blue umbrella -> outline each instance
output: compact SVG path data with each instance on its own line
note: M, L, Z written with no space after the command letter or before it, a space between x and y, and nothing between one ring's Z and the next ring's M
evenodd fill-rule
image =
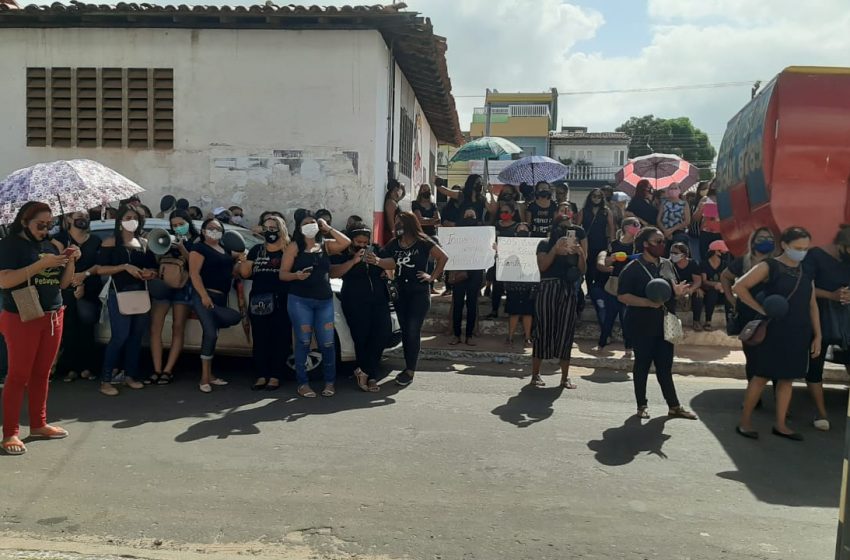
M527 183L533 185L540 181L553 182L564 178L569 170L567 166L549 157L533 155L522 158L512 163L508 166L498 175L498 179L504 184L511 184L518 185L522 183Z

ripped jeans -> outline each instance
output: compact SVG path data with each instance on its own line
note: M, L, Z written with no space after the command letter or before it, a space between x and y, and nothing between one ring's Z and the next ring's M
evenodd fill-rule
M292 324L295 337L294 359L298 386L308 384L306 364L314 333L316 337L317 344L322 356L324 379L326 384L334 383L336 378L336 357L334 337L334 308L332 299L322 300L307 298L288 294L288 311Z

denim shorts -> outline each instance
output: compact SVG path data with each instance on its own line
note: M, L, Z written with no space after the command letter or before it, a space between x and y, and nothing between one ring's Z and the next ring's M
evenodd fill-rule
M192 305L192 287L191 282L188 282L183 288L176 289L172 288L168 288L160 293L152 294L153 301L157 303L165 303L173 305Z

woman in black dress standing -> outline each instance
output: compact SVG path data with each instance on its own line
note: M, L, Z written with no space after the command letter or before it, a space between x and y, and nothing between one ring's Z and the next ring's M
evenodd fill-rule
M821 351L821 329L817 304L812 280L801 265L811 245L811 235L804 228L792 227L782 232L781 241L783 252L780 256L761 263L753 268L736 283L733 290L741 300L763 317L768 314L760 302L756 300L751 291L757 285L764 284L765 298L776 294L788 300L788 312L783 316L771 318L764 341L755 348L759 369L748 386L740 421L736 430L742 436L753 439L758 438L758 432L753 430L751 417L767 382L772 379L776 380L776 422L772 430L774 435L798 441L803 439L801 434L791 431L786 424L787 413L790 405L794 379L805 378L809 367L809 357L817 358Z
M571 354L578 314L578 281L586 271L587 262L585 249L581 243L585 236L581 227L571 225L568 219L562 217L553 222L549 239L540 242L537 249L537 259L541 281L535 304L536 323L533 343L531 384L540 387L545 386L539 373L543 360L556 358L560 361L561 371L560 386L567 389L576 389L569 376Z
M607 277L599 272L595 265L599 254L606 250L615 236L613 215L606 206L604 195L601 189L594 189L588 195L582 210L575 218L575 223L584 229L588 240L588 251L587 258L588 262L586 278L588 290L592 290L598 276L607 281Z
M430 237L435 237L437 233L437 227L441 221L440 212L431 200L431 186L428 184L422 184L416 199L411 203L411 211L415 214L421 225L424 233Z

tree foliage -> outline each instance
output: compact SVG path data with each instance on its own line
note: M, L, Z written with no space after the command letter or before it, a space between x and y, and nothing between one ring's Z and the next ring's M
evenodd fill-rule
M700 179L709 179L714 175L710 169L716 153L706 133L695 127L688 117L681 117L670 119L655 118L652 114L639 117L632 117L615 130L630 135L629 158L655 153L667 153L677 155L700 168Z

